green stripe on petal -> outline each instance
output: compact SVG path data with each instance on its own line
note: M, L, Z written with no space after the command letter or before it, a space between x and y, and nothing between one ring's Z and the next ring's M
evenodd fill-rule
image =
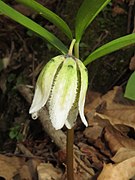
M56 130L61 129L64 125L68 116L70 109L71 109L76 97L77 85L77 69L75 60L71 57L67 57L63 64L63 65L58 74L54 83L50 100L49 105L49 110L50 118L54 127Z
M32 104L30 108L29 113L32 114L40 110L46 103L49 97L51 89L53 84L54 78L58 69L61 64L65 59L65 56L63 55L59 55L50 60L45 66L41 72L39 76L36 84L36 88L35 93Z
M88 86L88 75L87 70L83 63L78 59L77 58L77 63L80 71L81 79L81 84L79 98L78 107L79 105L79 113L83 123L86 125L84 126L88 126L88 124L84 115L84 107L86 94Z

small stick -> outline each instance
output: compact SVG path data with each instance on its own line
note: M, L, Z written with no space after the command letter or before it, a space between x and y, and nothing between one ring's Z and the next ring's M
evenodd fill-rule
M22 143L18 143L17 146L18 148L25 156L34 157L34 156Z

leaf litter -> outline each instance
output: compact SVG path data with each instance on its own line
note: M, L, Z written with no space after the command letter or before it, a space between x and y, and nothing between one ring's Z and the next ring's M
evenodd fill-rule
M96 153L97 149L103 156L101 160L102 166L101 171L97 179L100 180L114 180L112 179L121 180L127 180L133 178L135 175L135 142L134 137L135 121L135 102L127 99L123 97L122 87L113 87L115 88L104 95L99 94L93 101L86 104L85 112L89 123L89 128L85 129L84 134L90 144L96 147L95 156L99 158Z
M114 89L103 95L96 92L88 91L85 109L85 113L90 127L84 129L84 127L79 120L75 128L75 155L74 166L75 180L85 180L89 179L108 180L123 180L134 179L135 173L135 138L134 134L135 124L135 102L134 102L123 97L123 92L121 87L114 87ZM3 154L0 154L0 178L8 180L14 179L43 180L51 179L58 180L66 179L66 152L62 148L58 148L50 137L42 132L41 131L42 127L36 123L36 132L31 123L32 134L25 132L26 137L22 142L15 145L13 153L8 153L7 148ZM1 18L0 23L4 25L5 23L5 27L1 26L1 32L5 35L1 42L5 42L0 47L3 53L1 57L3 64L0 76L0 89L4 94L7 90L7 80L14 84L14 80L13 76L7 78L7 76L15 74L22 75L21 72L22 68L20 63L20 59L25 60L24 67L28 66L31 67L31 59L35 64L36 71L34 72L26 68L24 74L28 74L28 78L31 79L32 75L37 76L43 65L43 62L37 63L37 51L35 51L31 45L37 43L37 39L31 43L31 37L28 38L23 34L18 31L18 27L22 30L19 26L14 23L9 23L9 20ZM20 109L18 111L22 117L19 123L22 124L22 119L26 120L31 118L23 114L27 114L28 110L26 106L27 102L23 102L17 106L25 105ZM22 6L14 7L25 14L35 18L37 15ZM112 13L115 17L119 14L126 14L125 10L119 6L115 6ZM11 51L12 47L8 47L8 44L12 45L15 41L14 38L17 38L17 45L15 42L15 47L19 52L15 52L13 46L13 52ZM15 143L10 140L10 142L7 142L3 145L10 147ZM133 58L130 64L130 68L134 70L134 60ZM4 122L5 118L1 112L0 120ZM1 126L2 131L6 127L6 123ZM4 41L7 37L7 33L9 34L8 39L8 43ZM34 137L40 134L40 138L38 140ZM14 29L16 36L11 33ZM13 119L18 119L21 117L18 116ZM50 2L49 6L52 6L53 3ZM11 102L10 106L16 104ZM6 53L5 50L10 49ZM44 49L45 54L44 55L46 58L46 53ZM10 117L12 120L12 116L10 113ZM6 31L2 32L4 28ZM1 132L4 134L5 130ZM122 0L118 1L122 3ZM40 132L37 132L39 128ZM64 133L65 129L63 129Z

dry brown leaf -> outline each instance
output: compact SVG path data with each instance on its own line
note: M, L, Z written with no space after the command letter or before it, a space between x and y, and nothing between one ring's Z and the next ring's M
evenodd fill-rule
M121 147L123 148L120 148L117 152L111 159L113 162L118 163L122 162L123 161L132 157L135 157L135 150L126 148Z
M122 91L120 87L115 87L114 90L110 91L105 95L102 98L103 101L106 101L106 109L105 109L103 114L107 116L105 117L109 117L109 119L110 123L115 125L116 124L123 124L134 128L135 130L135 120L134 122L135 116L135 104L133 105L129 99L129 102L126 98L122 97Z
M74 180L88 180L92 179L92 176L81 168L76 172L74 172ZM67 177L65 176L67 176L66 173L65 173L61 179L62 180L67 180Z
M101 139L102 138L98 138L94 144L94 147L97 147L100 151L101 153L105 155L109 158L113 156L112 155L109 148L107 146Z
M135 54L131 59L129 66L130 71L131 70L135 70Z
M101 169L103 165L102 163L102 159L104 158L102 154L100 153L93 147L83 143L79 143L78 145L80 148L81 152L87 156L87 159L92 163L90 164L91 163L88 164L86 160L85 164L87 163L89 167L91 166L97 169Z
M95 141L99 136L100 138L103 128L101 126L95 125L96 126L86 128L83 133L84 133L85 137L88 138L91 143Z
M36 159L31 159L29 160L20 168L18 172L20 176L20 179L26 179L27 176L27 180L32 180L30 179L35 180L37 179L37 166L42 162L40 160Z
M128 180L132 178L135 174L135 157L131 157L133 158L130 158L122 162L115 165L111 164L107 164L107 165L105 164L102 171L101 172L98 178L96 179L99 180Z
M123 14L127 14L127 12L121 7L117 5L118 6L115 6L112 10L112 15L114 16Z
M27 7L21 4L16 4L12 7L14 7L14 9L20 12L26 16L30 16L35 13L34 12L34 11Z
M97 101L98 97L100 100L101 93L96 92L89 89L88 90L86 96L86 100L85 104L91 104L93 102L94 103L96 99Z
M19 179L26 179L27 176L27 180L31 180L32 178L30 170L29 172L29 167L26 165L22 166L22 167L19 172Z
M46 163L42 163L37 167L38 175L38 180L52 180L50 179L57 180L61 180L62 176L62 173L60 169L58 169L54 168L52 164Z
M7 180L12 180L14 176L18 174L18 168L19 170L24 162L24 159L20 158L22 159L20 159L16 157L9 157L4 155L0 155L0 176L6 179Z
M129 100L123 97L123 93L121 87L115 87L114 89L110 91L106 94L102 96L103 97L97 99L90 104L86 106L86 114L89 124L90 125L91 125L93 117L94 116L99 116L104 122L104 120L108 120L112 125L115 125L120 124L135 128L135 102ZM95 115L94 113L92 114L91 112L94 112L95 110Z
M0 177L2 177L6 179L7 180L11 180L15 178L31 180L31 179L35 180L37 175L36 168L39 163L41 163L41 161L36 159L32 160L32 159L26 162L25 163L25 158L18 157L12 156L14 157L9 157L4 155L0 155Z
M104 138L109 147L111 151L111 152L115 154L120 148L124 147L130 149L135 149L135 140L127 137L128 136L126 136L122 134L116 129L111 126L110 127L106 127L104 130Z

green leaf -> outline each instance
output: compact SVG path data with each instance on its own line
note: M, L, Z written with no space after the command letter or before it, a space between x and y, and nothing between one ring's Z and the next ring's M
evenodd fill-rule
M132 99L130 100L135 100L135 70L130 77L127 84L126 89L124 96L127 98Z
M106 44L102 46L97 49L92 53L88 56L84 62L85 65L87 65L98 58L102 57L102 56L106 55L115 51L123 48L129 45L134 44L135 44L135 33L121 37Z
M40 4L34 0L16 0L16 1L25 5L26 6L31 8L37 12L42 16L51 22L55 25L64 33L65 33L70 40L72 39L72 33L69 27L66 23L66 22L53 12L48 9Z
M28 18L23 15L6 4L2 1L0 0L0 11L4 14L12 19L17 22L24 26L33 31L45 39L49 42L64 54L67 54L68 50L66 46L55 36L44 28L35 22Z
M78 11L76 18L75 31L75 36L78 43L80 41L83 34L85 30L88 26L99 13L111 0L84 0L81 6Z

